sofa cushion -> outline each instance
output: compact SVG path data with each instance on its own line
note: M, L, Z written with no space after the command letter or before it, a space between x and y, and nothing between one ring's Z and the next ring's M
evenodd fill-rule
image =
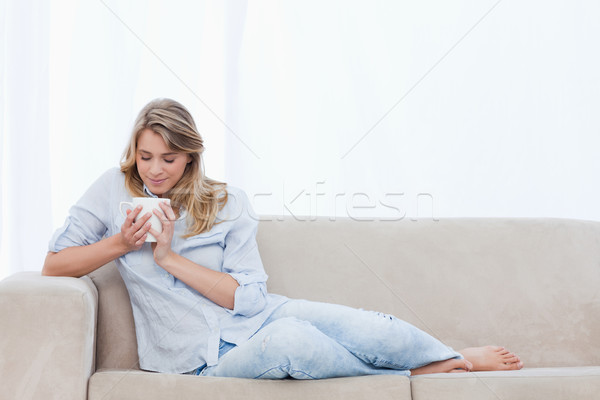
M383 375L328 379L314 381L282 380L255 380L249 379L204 377L188 375L162 374L142 371L102 370L92 376L89 383L88 400L119 400L123 399L134 400L175 399L179 400L218 399L230 400L238 398L247 400L258 399L283 399L290 400L321 399L326 400L337 399L350 400L354 399L405 400L411 399L410 384L409 378L395 375Z
M459 400L496 400L500 399L523 400L569 400L573 399L588 400L597 400L600 392L600 367L574 367L570 368L547 368L525 369L518 371L420 375L411 378L412 400L441 400L446 399Z

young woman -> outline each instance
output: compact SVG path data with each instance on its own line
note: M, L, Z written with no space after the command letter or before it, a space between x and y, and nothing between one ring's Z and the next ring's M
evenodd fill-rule
M297 300L267 293L265 274L255 240L257 220L244 193L240 190L205 177L202 167L203 141L190 114L181 104L169 99L157 99L145 106L138 116L120 168L109 170L96 181L71 210L65 224L52 237L42 274L80 277L114 260L127 287L133 308L141 369L154 371L251 378L286 378L310 379L373 374L417 375L425 373L520 369L523 364L516 355L500 347L489 346L455 351L411 325L392 316L336 305ZM139 206L122 217L118 203L142 196L169 198L171 203L162 202L154 212L163 222L163 230L159 233L148 224L150 214L141 215ZM149 233L156 237L156 243L144 242Z

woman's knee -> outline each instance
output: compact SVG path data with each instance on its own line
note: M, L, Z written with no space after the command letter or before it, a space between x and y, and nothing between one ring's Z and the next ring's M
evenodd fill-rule
M262 353L270 353L275 355L279 355L288 360L309 357L316 345L321 339L322 334L311 323L292 317L286 317L274 321L263 328L261 346Z

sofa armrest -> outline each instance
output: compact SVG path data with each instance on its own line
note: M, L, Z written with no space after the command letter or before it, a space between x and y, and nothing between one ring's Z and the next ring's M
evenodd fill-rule
M0 321L2 328L0 335L0 376L3 383L0 387L0 399L41 399L82 400L87 398L87 389L88 379L94 371L97 305L98 294L94 285L88 277L77 278L41 276L40 272L21 272L13 275L0 282Z

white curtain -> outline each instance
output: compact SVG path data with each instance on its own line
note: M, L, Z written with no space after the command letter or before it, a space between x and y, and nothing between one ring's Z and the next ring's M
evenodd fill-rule
M41 268L50 234L63 223L68 209L99 174L118 163L137 111L154 97L173 97L189 107L206 141L205 165L209 176L246 189L259 215L292 214L301 219L319 215L387 220L453 217L562 217L600 220L600 191L596 184L600 163L596 149L600 147L600 52L600 3L594 0L541 2L473 1L322 1L282 2L273 0L239 1L182 1L52 0L48 2L0 0L0 73L1 197L0 278L18 270Z
M236 82L228 97L228 122L244 141L228 137L226 167L229 180L248 189L259 213L290 213L302 218L324 215L374 219L461 217L563 217L599 220L600 192L598 188L600 133L600 53L596 50L600 44L600 3L596 1L400 1L320 1L282 2L274 0L248 3L241 44L230 80Z
M63 223L69 209L95 179L108 168L117 167L137 112L149 101L158 97L173 97L190 109L207 143L205 164L215 178L224 179L224 113L225 5L219 1L191 2L104 1L58 0L48 2L5 0L0 3L2 57L0 67L2 73L0 97L1 135L1 206L0 279L16 271L41 269L51 234Z
M38 270L40 266L39 254L43 253L51 226L49 151L49 8L46 2L28 1L10 1L1 3L0 17L2 21L0 45L1 55L0 106L1 134L0 220L1 224L0 243L0 273L6 275L24 269Z

